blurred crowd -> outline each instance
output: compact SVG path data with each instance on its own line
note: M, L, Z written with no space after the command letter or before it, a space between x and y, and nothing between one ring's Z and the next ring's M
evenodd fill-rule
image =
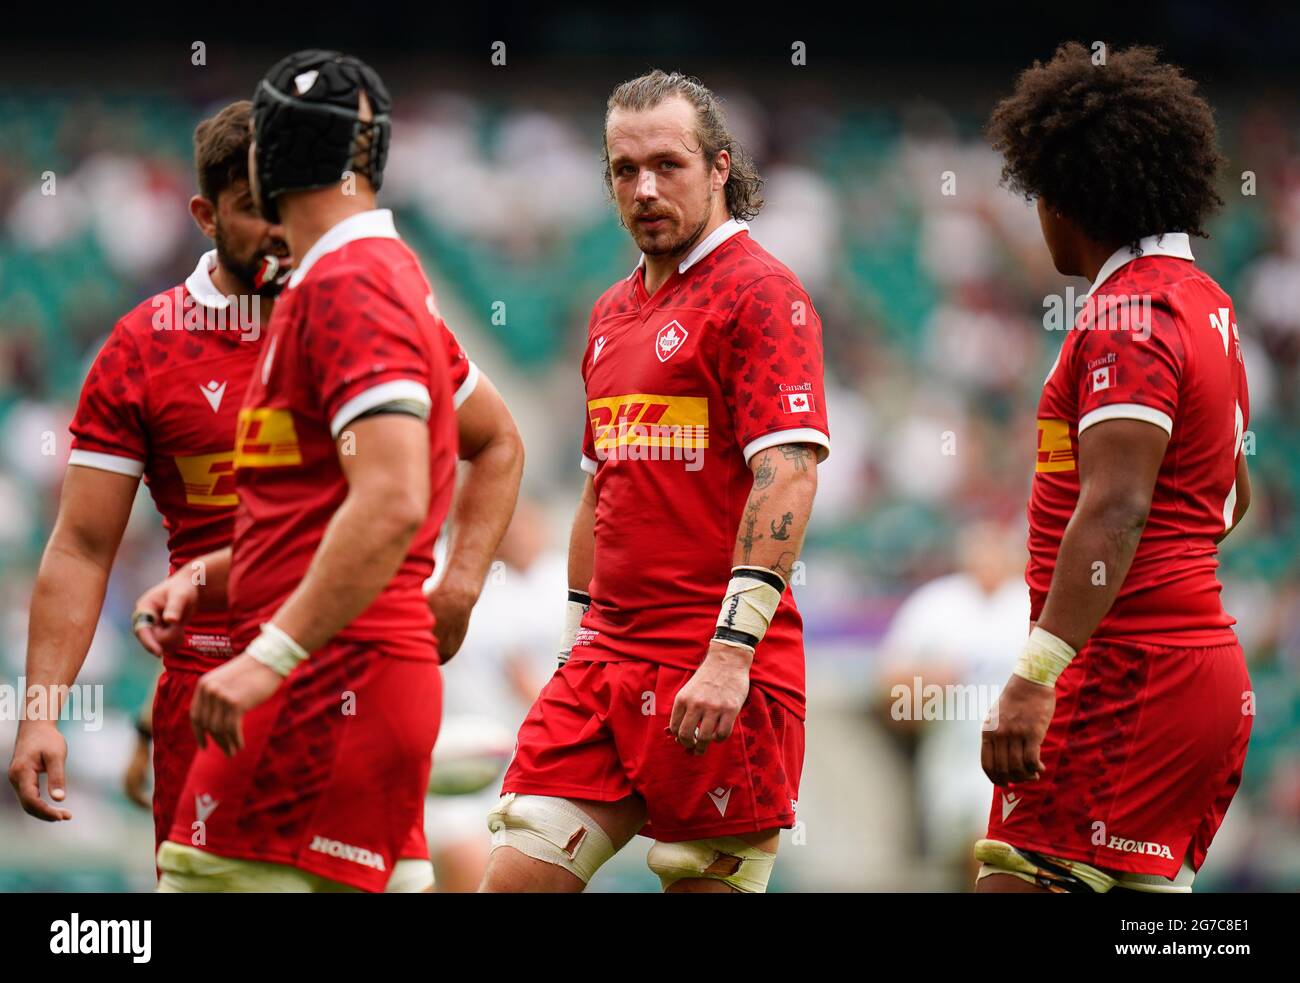
M810 736L801 812L808 817L807 861L778 865L778 887L964 889L970 884L969 844L981 831L992 791L978 769L978 726L950 721L896 721L889 712L891 686L903 679L995 685L1005 680L1024 632L1024 511L1033 463L1037 396L1063 336L1043 326L1051 297L1088 288L1053 271L1032 206L998 186L1000 163L979 138L979 120L924 101L898 107L757 99L720 85L736 135L751 148L768 182L752 234L803 278L824 322L832 453L823 470L798 596L808 634ZM194 183L188 143L196 119L215 108L159 97L0 94L0 434L0 682L23 672L27 594L55 510L68 448L67 427L85 370L116 317L145 297L183 280L206 245L186 214ZM397 100L391 158L382 195L460 318L453 325L476 360L488 362L530 445L525 482L552 548L562 545L581 479L575 462L583 417L577 363L591 301L636 258L609 204L600 168L601 98L557 103L522 91L509 100L441 93ZM1202 877L1206 888L1300 888L1300 539L1300 404L1300 128L1277 104L1243 101L1221 116L1230 169L1211 240L1192 243L1199 261L1234 296L1251 387L1253 508L1222 549L1225 601L1248 653L1260 706L1245 781ZM148 820L122 796L120 775L134 737L131 720L156 668L129 636L131 601L166 569L160 525L146 498L133 515L83 680L103 683L113 712L102 732L69 736L71 780L86 822L60 840L62 859L34 858L27 844L55 842L0 794L0 887L148 887ZM859 802L876 813L861 823L837 821L828 802ZM0 756L7 761L14 723L0 720ZM863 829L879 842L857 855L849 838Z

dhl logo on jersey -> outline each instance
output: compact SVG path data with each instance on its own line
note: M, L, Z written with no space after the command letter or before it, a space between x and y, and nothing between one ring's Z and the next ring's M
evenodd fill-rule
M1037 422L1037 434L1038 444L1036 472L1059 472L1074 471L1076 467L1075 457L1070 437L1069 422L1061 420L1039 420Z
M235 451L228 451L215 454L179 456L174 459L183 482L186 502L191 505L219 507L231 507L239 504L234 484Z
M630 446L699 449L708 448L708 397L628 394L589 400L587 405L597 456L607 455L619 448Z
M234 462L235 468L275 467L297 465L303 462L291 412L285 409L244 407L239 411Z

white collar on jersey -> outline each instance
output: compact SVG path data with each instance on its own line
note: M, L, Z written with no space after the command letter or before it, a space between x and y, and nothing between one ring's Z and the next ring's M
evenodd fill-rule
M1145 236L1140 239L1141 256L1165 256L1193 261L1194 257L1190 247L1190 236L1184 232L1167 232L1160 236ZM1109 277L1126 264L1140 257L1128 246L1124 246L1111 255L1103 265L1088 292L1088 296L1092 295Z
M352 215L336 224L320 237L302 258L290 276L288 287L292 288L300 284L313 265L324 256L354 241L373 238L399 239L390 209L375 209Z
M678 267L678 273L683 274L690 268L708 255L724 242L740 232L747 230L749 226L747 222L731 218L698 244ZM628 276L629 280L645 263L645 255L642 253L637 268Z
M215 248L202 255L196 268L185 281L185 287L197 302L208 308L223 309L230 307L230 298L220 292L211 278L211 272L217 262L217 254Z

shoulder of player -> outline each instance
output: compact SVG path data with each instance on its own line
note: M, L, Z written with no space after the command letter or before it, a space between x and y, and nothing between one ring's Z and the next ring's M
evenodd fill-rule
M636 316L638 309L635 298L635 291L630 276L619 280L608 287L595 301L592 306L588 327L589 334L605 321L614 318Z
M184 283L180 283L145 298L133 308L123 314L116 323L113 330L130 336L138 342L158 331L160 324L171 324L171 316L183 309L187 302L193 302ZM158 316L165 311L163 317Z
M350 296L377 294L391 300L400 295L396 289L404 276L419 272L418 264L409 250L403 249L396 254L377 245L400 244L400 240L372 239L352 242L323 256L312 265L304 279L283 296L293 296L299 303L317 294L331 294L345 287Z
M121 315L110 330L103 343L102 350L111 346L117 350L139 354L174 327L184 324L177 319L182 313L187 292L182 283L141 300L135 307Z
M735 248L730 262L718 271L732 281L738 301L752 291L763 287L787 289L804 297L808 295L797 275L756 242L748 234L734 237Z
M1100 329L1109 327L1122 334L1132 333L1138 341L1157 335L1167 339L1179 334L1185 321L1183 301L1177 287L1191 277L1199 279L1202 274L1197 268L1180 261L1180 269L1165 269L1169 264L1144 264L1135 270L1132 263L1112 277L1090 297L1084 324ZM1138 329L1134 333L1127 330L1131 324Z
M1169 310L1177 310L1181 303L1183 292L1189 285L1206 288L1227 298L1226 292L1207 272L1193 261L1178 257L1158 255L1138 258L1117 271L1097 293L1150 299L1151 305Z
M605 289L593 303L593 315L600 315L611 313L617 313L632 304L635 291L633 280L636 274L636 269L631 274L621 277Z
M811 309L811 299L798 279L788 269L753 271L755 275L736 278L733 282L734 286L728 293L733 300L728 318L735 316L744 307L751 308L755 305L777 305L788 308L795 302L806 302Z

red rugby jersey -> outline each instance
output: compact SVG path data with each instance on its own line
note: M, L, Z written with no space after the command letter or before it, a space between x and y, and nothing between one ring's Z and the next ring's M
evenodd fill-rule
M89 371L72 424L73 443L68 464L144 477L167 532L171 572L230 542L236 496L233 471L235 423L240 404L267 326L252 323L257 314L256 299L223 297L210 279L216 253L206 253L184 283L141 303L117 322ZM230 655L228 621L224 612L203 612L187 625L183 646L163 658L169 668L211 669Z
M302 579L330 520L348 492L335 440L362 413L393 399L413 399L429 406L431 503L429 514L396 575L371 605L336 637L381 642L385 654L436 660L431 614L420 587L433 569L432 548L451 501L457 445L457 434L443 325L430 288L413 253L398 239L389 210L376 210L355 215L334 226L303 257L278 301L264 352L255 369L239 417L235 462L239 504L235 524L229 592L233 647L242 650Z
M1038 455L1028 511L1030 557L1027 570L1033 620L1039 617L1049 589L1061 539L1079 498L1078 434L1108 419L1139 419L1163 428L1170 436L1154 490L1150 512L1134 560L1117 597L1093 637L1124 637L1195 646L1232 642L1234 621L1221 606L1215 538L1231 524L1236 498L1237 464L1249 415L1247 383L1232 300L1194 261L1186 233L1167 233L1142 239L1140 257L1123 248L1104 264L1045 384L1038 408Z
M746 224L732 219L700 243L652 297L646 295L643 266L605 292L593 308L583 365L588 415L581 466L593 475L596 495L594 572L590 585L592 603L570 658L576 661L634 658L688 669L698 667L706 652L730 575L734 548L753 478L747 463L756 452L788 442L817 444L821 460L829 450L820 319L797 277L750 238ZM754 659L750 678L802 716L804 703L803 623L788 588ZM755 539L770 538L781 529L754 529Z

